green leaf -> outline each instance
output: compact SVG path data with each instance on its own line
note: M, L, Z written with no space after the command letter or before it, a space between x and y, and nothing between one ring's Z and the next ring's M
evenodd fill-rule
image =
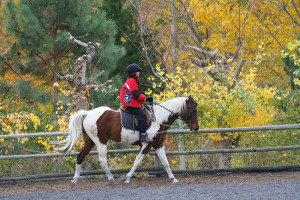
M157 26L164 25L168 24L161 18L160 18L155 21L156 25Z

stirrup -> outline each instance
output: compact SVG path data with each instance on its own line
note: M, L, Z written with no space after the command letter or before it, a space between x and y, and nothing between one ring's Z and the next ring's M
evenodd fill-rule
M142 133L141 136L140 140L141 142L145 142L148 143L153 142L153 139L150 139L146 133Z

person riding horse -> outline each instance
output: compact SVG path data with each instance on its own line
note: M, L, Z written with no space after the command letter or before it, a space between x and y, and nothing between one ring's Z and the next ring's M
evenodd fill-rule
M140 142L140 136L136 134L132 134L132 131L122 127L121 118L121 112L115 109L105 106L98 107L88 111L84 110L81 110L70 117L69 128L69 135L65 140L54 142L57 144L65 144L64 146L55 148L55 150L66 154L70 153L77 142L76 141L80 139L80 135L82 135L84 140L84 145L77 157L77 165L71 185L76 185L81 176L82 171L83 173L82 163L93 147L96 145L100 163L103 170L104 170L109 181L116 182L109 168L107 160L107 151L108 141L112 140L118 143L134 145L140 145L140 150L131 169L127 174L124 183L129 183L134 173L141 163L143 159L149 152L152 146L166 171L170 180L174 183L178 182L171 171L166 154L164 146L164 142L166 138L167 131L177 118L185 122L191 131L199 131L199 124L197 108L197 102L195 102L192 96L187 97L177 97L153 106L153 110L156 117L148 129L148 137L153 139L153 142Z
M141 70L142 70L140 66L136 64L131 64L127 66L126 70L128 75L128 79L127 80L122 87L120 93L120 100L123 107L136 116L137 119L139 124L140 140L142 142L147 142L145 143L153 142L153 140L149 138L146 132L146 120L147 118L145 113L140 109L142 102L146 101L151 102L153 102L153 97L151 96L147 97L143 94L140 92L139 85L139 77Z

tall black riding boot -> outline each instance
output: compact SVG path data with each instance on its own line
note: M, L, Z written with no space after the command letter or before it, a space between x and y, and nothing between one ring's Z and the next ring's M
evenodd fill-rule
M141 136L140 141L143 142L150 143L148 142L153 142L153 140L148 137L147 133L141 133Z

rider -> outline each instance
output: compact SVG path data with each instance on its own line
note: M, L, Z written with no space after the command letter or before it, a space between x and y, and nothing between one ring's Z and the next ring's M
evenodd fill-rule
M126 70L128 75L128 79L127 80L123 86L120 92L120 98L122 106L126 108L127 110L135 115L138 120L139 124L139 129L141 137L140 138L141 142L146 142L148 143L153 141L153 140L149 138L146 132L146 120L147 118L145 113L140 109L141 105L141 103L145 101L152 102L153 102L153 97L150 96L146 98L146 96L140 92L139 85L139 77L141 70L140 66L136 64L131 64L127 66Z

